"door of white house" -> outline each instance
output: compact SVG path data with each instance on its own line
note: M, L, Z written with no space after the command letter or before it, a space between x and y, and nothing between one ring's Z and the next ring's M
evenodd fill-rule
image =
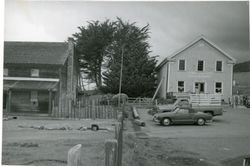
M195 93L205 93L205 83L203 82L195 82Z

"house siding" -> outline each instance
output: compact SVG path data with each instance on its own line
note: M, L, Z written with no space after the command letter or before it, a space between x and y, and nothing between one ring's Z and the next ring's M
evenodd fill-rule
M30 65L28 67L24 64L25 65L5 65L5 69L6 67L8 70L8 76L13 77L31 77L31 69L39 69L39 78L58 78L58 74L57 69L59 68L51 65L47 67L44 66Z
M178 91L178 81L184 81L184 92L188 92L192 93L196 92L194 86L195 82L205 82L205 93L215 93L215 82L222 82L223 90L222 95L222 99L228 102L228 98L231 97L232 93L231 86L232 88L232 72L233 64L229 63L229 59L216 49L206 42L201 40L196 43L190 47L172 58L174 62L167 62L171 63L169 73L169 78L168 76L169 81L168 92L172 92L177 93ZM204 71L197 71L198 60L204 60ZM179 60L185 59L185 71L179 71ZM216 61L222 61L222 72L216 72ZM166 63L162 69L167 66Z
M64 64L28 64L30 63L25 64L5 63L3 67L8 69L8 77L22 77L31 78L31 69L39 69L39 78L57 78L59 81L56 87L52 89L49 87L42 90L26 88L27 89L20 89L9 87L6 80L6 87L4 91L5 96L4 100L6 105L4 107L8 109L7 103L9 99L8 95L10 91L11 96L10 111L13 112L32 112L47 113L53 116L58 117L68 117L72 109L70 108L76 103L76 99L78 80L78 72L77 59L74 54L74 45L72 40L69 40L68 47L66 51L62 56L68 55L66 59ZM38 105L31 102L31 91L37 91ZM25 84L29 82L28 80L22 83ZM53 112L49 112L50 109Z

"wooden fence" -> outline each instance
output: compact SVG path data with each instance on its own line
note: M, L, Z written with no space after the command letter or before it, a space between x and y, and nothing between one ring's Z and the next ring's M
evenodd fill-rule
M123 115L120 111L118 117L118 123L115 124L115 132L114 139L111 139L105 140L105 166L121 166L122 164L122 158L123 138ZM81 150L82 146L83 145L79 144L70 149L68 152L67 166L80 166L82 165L81 160Z
M118 116L118 122L115 126L115 135L114 139L106 140L105 145L105 166L121 166L122 164L122 158L123 140L123 116L124 115L120 114Z
M154 102L153 102L152 98L128 98L127 104L128 103L129 104L143 106L148 106L153 105Z
M60 110L57 106L56 108L52 102L52 116L54 117L61 118L80 119L116 119L117 117L117 109L109 102L104 102L104 104L101 100L97 99L93 99L87 98L82 97L81 99L80 97L76 103L69 102L71 101L69 100L64 99L61 105L61 109Z

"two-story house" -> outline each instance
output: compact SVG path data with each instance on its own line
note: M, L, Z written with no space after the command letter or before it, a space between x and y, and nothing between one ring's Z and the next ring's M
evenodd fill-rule
M73 104L76 102L76 96L79 83L79 73L77 60L74 51L74 46L73 39L69 38L67 42L4 42L4 73L3 82L4 80L3 89L3 105L5 113L17 113L21 114L28 113L44 113L52 116L61 117L67 117L71 113Z
M159 87L158 96L165 99L168 92L172 92L173 94L180 93L197 93L216 94L220 94L223 100L228 101L232 94L233 67L235 63L235 59L230 56L217 46L202 35L179 50L170 56L166 58L158 65L156 69L158 74L158 85Z

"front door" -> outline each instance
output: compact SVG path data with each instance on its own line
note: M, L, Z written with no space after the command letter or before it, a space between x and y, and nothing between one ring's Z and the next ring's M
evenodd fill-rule
M196 82L195 85L195 93L199 94L200 93L205 93L205 83L203 82Z

